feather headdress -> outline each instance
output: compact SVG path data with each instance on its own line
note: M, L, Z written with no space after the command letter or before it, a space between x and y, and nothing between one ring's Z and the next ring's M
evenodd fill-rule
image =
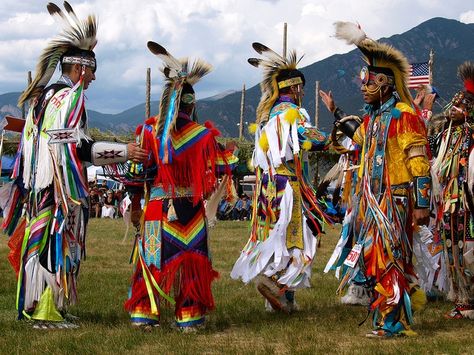
M257 123L265 122L268 119L270 111L273 105L278 98L279 94L279 89L289 86L302 83L303 82L289 79L279 83L276 79L283 70L292 70L296 71L298 63L301 61L302 57L298 59L295 51L291 51L286 59L271 49L261 43L255 42L252 45L256 52L264 56L264 59L252 58L248 59L249 64L263 69L264 73L263 74L264 77L260 85L262 94L259 104L257 108L256 119Z
M163 61L163 67L161 69L165 77L165 84L160 103L160 108L157 125L157 137L160 137L160 159L165 163L171 162L171 155L169 150L171 149L170 138L170 131L174 128L178 114L179 106L182 101L189 104L194 102L194 95L191 97L182 97L183 88L185 84L194 85L204 76L212 70L212 66L200 59L197 59L191 64L187 58L177 59L170 54L165 48L155 42L149 41L147 45L150 51L157 56Z
M467 111L469 112L469 116L474 117L474 62L464 62L459 66L458 71L458 77L462 80L464 87L464 92L459 93L454 97L459 96L458 101L466 106Z
M339 39L344 40L349 44L355 44L363 54L364 60L368 65L373 67L390 69L394 73L395 88L399 96L401 101L411 106L412 104L412 98L407 85L409 74L409 62L401 52L388 44L380 43L367 37L365 33L358 24L347 22L335 22L335 36Z
M72 7L67 1L64 2L65 14L55 3L48 3L47 8L49 13L54 17L59 19L64 27L63 31L57 38L53 39L43 51L37 64L35 78L22 94L19 99L18 104L20 106L27 101L38 96L50 80L60 60L69 63L77 63L95 67L95 59L92 51L97 42L96 36L97 30L97 21L95 15L89 15L85 20L79 20ZM78 49L86 52L90 52L89 59L82 56L74 55L63 57L70 49Z
M466 109L470 117L474 117L474 62L466 61L458 67L458 77L463 81L464 90L456 93L449 104L445 108L445 110L449 110L453 106L457 106L463 105Z
M469 61L467 61L460 65L458 69L458 75L463 82L466 91L474 95L474 63Z

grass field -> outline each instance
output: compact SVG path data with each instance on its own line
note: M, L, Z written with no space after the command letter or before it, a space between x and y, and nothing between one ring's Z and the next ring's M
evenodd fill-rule
M312 284L313 288L297 292L297 300L302 310L291 315L265 313L262 298L252 285L245 285L229 278L230 270L248 236L247 222L220 222L210 232L214 267L221 275L213 287L217 308L209 317L204 330L196 334L181 334L171 327L173 313L171 309L164 309L160 327L149 334L130 327L127 314L123 309L132 269L128 262L132 239L131 235L126 245L122 245L123 225L121 220L92 220L89 226L87 260L83 263L79 283L79 303L70 312L80 317L80 328L75 330L35 330L26 322L16 321L15 301L14 297L16 284L13 271L7 260L7 238L3 235L0 240L0 354L41 353L45 354L146 353L223 353L230 354L253 353L274 353L278 354L301 353L348 353L393 354L397 353L444 354L474 353L474 322L465 320L455 321L443 319L443 314L450 309L450 304L442 302L430 303L424 311L415 316L417 337L379 340L365 338L364 334L372 328L369 320L359 327L358 323L366 317L366 310L362 307L342 306L334 294L338 283L333 274L323 274L322 270L336 242L338 229L329 232L323 239L314 267Z

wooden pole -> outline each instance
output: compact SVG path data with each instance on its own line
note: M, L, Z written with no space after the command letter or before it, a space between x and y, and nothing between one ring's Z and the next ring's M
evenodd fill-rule
M433 69L434 57L434 53L433 49L430 50L429 67L429 78L430 86L433 82Z
M318 128L319 126L319 97L320 83L321 82L317 81L315 83L315 127Z
M32 75L31 71L28 71L27 79L28 83L28 87L31 84L32 80ZM22 118L25 118L26 114L26 106L25 102L22 106Z
M151 94L151 69L149 68L147 68L146 81L146 94L145 113L145 119L148 119L150 116L150 112Z
M283 34L283 58L285 58L286 60L287 52L287 24L285 21L284 25Z
M243 84L242 92L241 96L240 115L239 137L239 141L243 139L243 124L245 100L245 84Z
M319 125L319 94L320 82L316 80L315 85L315 128L318 129ZM316 188L319 183L319 161L322 155L318 154L317 153L316 165L315 163L314 172L314 177L313 184L315 188Z

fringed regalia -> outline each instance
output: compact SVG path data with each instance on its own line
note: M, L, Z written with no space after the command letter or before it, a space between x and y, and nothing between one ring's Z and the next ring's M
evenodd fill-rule
M413 321L410 297L411 287L410 283L416 282L416 276L413 269L412 256L412 236L413 191L410 184L414 177L423 177L429 175L429 162L425 156L410 156L410 150L425 146L427 142L423 124L413 110L407 104L397 103L394 96L377 110L367 107L367 112L363 124L354 135L354 140L363 147L362 152L363 159L359 172L358 193L351 219L352 228L355 232L357 243L361 248L361 257L357 266L345 269L340 288L362 269L366 278L374 284L374 296L370 308L374 312L374 322L380 320L378 324L382 329L393 334L408 330ZM426 195L428 191L418 191L418 193Z
M84 129L85 121L84 98L82 80L70 88L64 81L68 81L65 76L62 82L46 88L37 103L30 108L23 131L12 177L14 181L11 187L11 197L3 225L4 229L11 235L9 243L11 250L9 257L11 263L18 275L17 306L20 319L24 317L40 320L63 320L57 310L63 310L67 304L74 304L77 298L77 289L76 284L81 257L85 256L85 230L87 219L87 206L88 187L83 163L79 157L80 148L74 143L49 145L48 129L68 128L80 132Z
M291 96L279 93L278 89L304 84L304 76L296 68L296 56L293 52L288 59L284 59L268 48L258 43L254 43L254 49L270 58L265 60L249 59L249 63L264 66L266 79L262 82L262 97L257 114L257 129L255 133L255 148L252 161L256 175L256 182L251 223L251 234L232 270L231 277L247 283L255 279L259 291L274 309L288 312L292 310L295 289L310 286L311 266L316 254L317 242L316 237L324 232L324 226L328 221L309 181L308 172L307 150L324 150L330 144L327 135L312 127L306 110L297 105Z
M38 64L35 78L19 99L19 104L32 100L23 130L13 171L11 188L3 228L11 235L9 243L11 250L9 258L18 276L17 301L18 318L52 321L64 320L58 311L63 311L68 304L74 304L77 298L77 280L81 257L85 256L85 231L87 220L87 205L88 187L81 156L85 153L81 143L88 144L84 131L87 119L84 106L84 70L78 82L74 84L67 76L63 76L58 83L44 88L49 81L59 61L64 62L74 59L78 63L95 68L95 59L92 50L96 43L96 18L92 16L80 23L69 4L65 3L69 18L55 5L50 3L47 10L53 15L60 15L69 25L62 36L52 41L44 51ZM59 144L49 144L50 137Z
M25 318L43 321L62 321L66 306L75 303L77 299L77 281L81 260L86 255L85 248L86 225L88 218L88 184L84 161L94 162L94 154L103 155L104 151L97 150L100 142L93 142L87 135L87 117L85 109L85 80L90 81L96 68L95 54L92 50L97 43L96 36L97 26L95 17L91 15L84 21L80 21L69 4L64 2L67 15L54 4L48 3L49 14L61 17L67 26L61 36L51 41L40 58L34 79L18 100L20 105L30 101L30 108L24 125L12 175L13 182L4 188L8 190L3 227L10 236L9 244L10 250L9 259L18 276L17 287L17 307L19 319ZM62 65L79 65L81 69L78 80L74 83L68 74L63 74L58 82L45 88L60 61ZM111 154L101 164L126 160L126 146L113 143L115 150L121 157Z
M474 319L474 255L473 214L474 156L472 152L474 132L472 125L474 114L474 64L466 61L458 70L459 75L464 82L465 91L458 92L446 109L450 116L448 127L438 135L434 145L434 153L436 157L433 168L441 186L441 197L437 217L442 238L444 262L444 267L449 283L448 299L456 304L454 309L447 314L447 318L467 318ZM461 112L461 121L454 122L449 110Z
M256 132L255 141L256 146L253 158L253 164L256 168L257 181L253 204L251 236L234 266L231 275L234 279L241 278L246 284L261 273L289 289L293 289L310 286L311 266L316 253L317 242L316 237L323 232L326 219L309 181L307 154L299 145L309 143L312 150L324 150L329 143L326 135L310 127L306 111L282 97L272 109L268 123ZM311 144L308 139L311 134Z
M156 136L156 121L152 119L144 126L143 147L151 152L151 156L156 165L156 175L149 189L149 196L144 208L144 219L140 237L136 241L133 254L134 262L134 270L129 298L125 304L125 309L131 313L132 322L137 323L156 324L159 319L159 301L163 299L175 305L175 313L178 326L183 327L201 324L206 313L214 308L214 301L211 290L211 283L219 275L212 267L208 247L208 236L206 216L203 202L204 196L209 196L215 189L219 172L225 170L229 171L231 164L235 163L235 157L219 148L214 137L219 133L209 122L204 126L194 123L185 113L180 113L177 119L175 129L171 134L171 163L165 164L159 157L157 149L159 141ZM169 295L173 290L174 296Z
M456 304L456 309L464 316L474 318L474 297L472 277L470 270L474 264L469 258L465 258L464 254L471 249L474 242L472 217L468 203L467 177L469 168L469 153L472 148L473 130L469 123L454 127L450 127L440 134L440 150L443 155L440 159L442 163L438 175L442 188L442 200L439 210L438 216L444 249L444 259L448 274L449 286L448 299Z
M332 257L341 268L341 282L338 293L351 281L356 281L362 272L373 292L368 311L373 311L373 321L375 330L367 335L372 336L412 335L413 311L423 304L425 296L416 285L417 278L413 266L413 236L412 215L415 208L426 211L429 206L431 182L429 161L427 155L427 141L424 123L413 109L411 96L406 85L408 74L408 62L400 52L392 47L369 39L359 26L350 23L338 22L336 26L336 37L357 45L364 55L364 59L368 65L361 70L361 80L366 92L374 101L377 93L382 97L382 88L392 87L393 93L379 102L365 105L363 122L360 126L344 120L345 114L338 107L334 113L336 118L335 125L362 147L361 159L358 175L356 193L351 210L344 221L343 234L354 235L356 243L351 251L340 247Z
M140 233L135 243L133 253L134 270L128 299L125 304L125 308L131 315L132 323L136 325L159 325L160 305L163 300L175 305L176 324L181 328L196 326L204 322L205 314L214 308L214 301L211 289L211 282L219 275L212 267L208 245L208 234L205 210L203 202L217 187L218 177L221 173L230 173L232 165L236 163L236 159L231 153L222 149L215 140L219 133L209 121L203 126L193 121L187 113L178 110L183 105L194 104L194 91L191 86L211 69L209 65L199 60L188 71L187 60L176 61L164 48L150 41L148 47L164 60L167 83L161 101L160 115L155 118L149 119L139 133L143 148L150 152L150 160L144 167L145 180L153 182L146 184L146 199ZM169 76L171 61L180 68ZM188 92L184 93L183 88L187 84ZM161 54L156 53L155 48L160 50Z

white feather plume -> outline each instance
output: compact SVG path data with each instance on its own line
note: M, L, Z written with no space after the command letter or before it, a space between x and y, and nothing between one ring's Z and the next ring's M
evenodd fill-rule
M335 37L342 40L345 40L347 44L353 44L357 45L367 38L366 34L361 28L359 24L348 22L339 21L334 23L335 29Z

